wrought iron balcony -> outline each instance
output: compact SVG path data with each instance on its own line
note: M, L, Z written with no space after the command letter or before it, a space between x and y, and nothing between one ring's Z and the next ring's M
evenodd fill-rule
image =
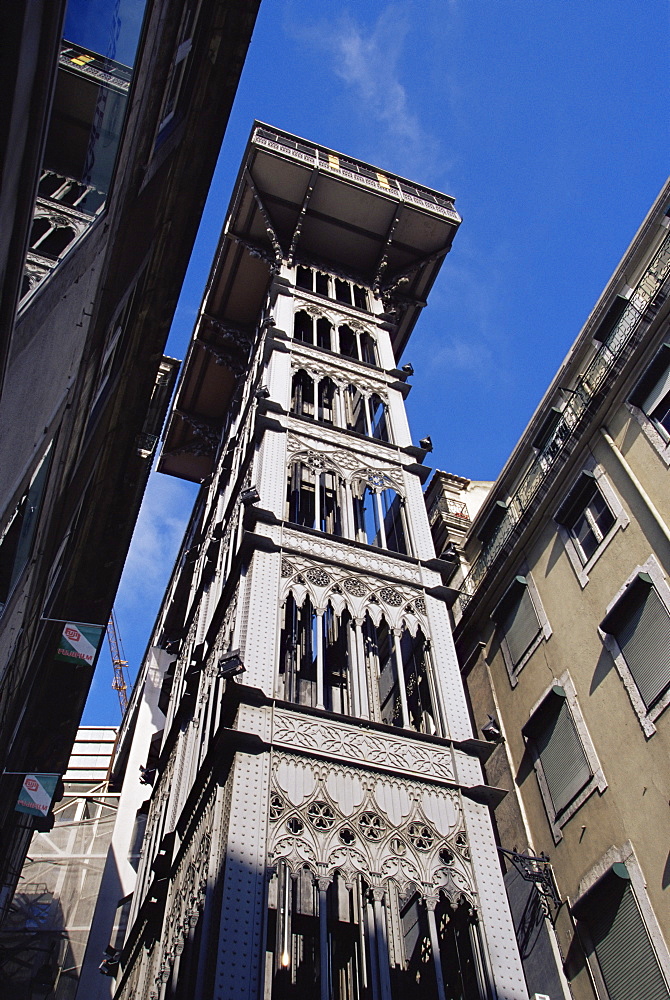
M461 593L456 603L462 613L472 599L499 555L512 538L526 523L537 499L542 496L584 427L597 410L609 386L639 341L642 321L670 271L670 233L663 241L630 297L619 319L588 365L584 373L580 375L552 432L518 484L508 503L504 517L473 563L461 586Z
M431 524L436 520L439 515L445 525L458 529L464 532L468 529L471 519L466 504L461 501L442 495L437 498L431 506L428 512Z

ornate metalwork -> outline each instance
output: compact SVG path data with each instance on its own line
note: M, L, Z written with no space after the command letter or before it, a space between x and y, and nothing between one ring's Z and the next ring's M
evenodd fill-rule
M393 607L400 607L403 603L403 599L400 593L393 588L387 587L379 591L379 595L386 604Z
M515 850L509 850L498 846L498 851L510 860L514 867L525 881L535 882L545 911L549 915L548 903L559 908L562 902L558 891L550 862L550 858L542 852L539 856L535 856L521 853Z

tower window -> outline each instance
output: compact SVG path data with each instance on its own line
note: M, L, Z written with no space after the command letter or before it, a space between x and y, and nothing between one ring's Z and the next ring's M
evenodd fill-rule
M305 343L312 344L314 343L313 319L309 314L301 310L295 314L294 323L294 339Z
M363 332L360 337L360 342L361 360L366 363L375 366L378 364L375 341L369 333Z
M368 310L368 298L366 290L358 285L353 285L354 305L359 309L364 310Z
M361 392L355 386L350 384L347 388L345 394L346 425L348 429L361 434L367 434L367 426L365 410L365 399Z
M328 376L319 382L318 389L318 418L319 422L329 425L333 425L334 421L334 402L336 390L335 384Z
M346 281L336 278L335 281L335 297L337 301L348 305L352 304L351 286L348 281Z
M403 499L392 486L380 488L377 484L372 485L361 480L354 489L354 513L356 530L358 539L368 544L403 554L408 554L408 550L403 511Z
M379 395L373 394L369 400L370 412L371 436L376 439L385 442L389 442L388 428L386 407Z
M297 266L296 283L297 287L312 291L313 287L313 274L310 268L302 266Z
M329 296L330 292L330 279L328 275L322 272L317 271L315 276L316 282L316 292L321 295L325 296Z
M328 350L332 350L332 325L327 319L322 317L317 320L316 328L317 340L317 347Z
M280 660L277 695L284 700L313 707L320 707L341 714L350 714L350 674L352 663L353 632L350 626L351 618L347 609L338 615L329 602L324 612L318 612L307 597L300 607L290 593L285 604L280 646Z
M349 326L344 325L339 328L340 354L359 360L358 346L355 333Z
M298 416L314 418L314 383L311 375L307 372L301 369L294 374L292 382L291 412Z
M340 494L341 484L336 474L328 469L313 469L306 462L296 461L291 466L288 482L287 497L287 519L294 524L316 529L335 536L342 536L342 525L340 505Z

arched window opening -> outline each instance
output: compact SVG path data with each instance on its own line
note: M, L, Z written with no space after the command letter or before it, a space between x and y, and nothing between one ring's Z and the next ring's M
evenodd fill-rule
M377 366L378 364L377 354L375 341L371 334L366 331L361 333L360 338L361 360L371 365Z
M375 625L367 612L362 628L367 671L368 675L378 686L381 720L388 725L403 727L402 706L393 637L385 619L381 618L379 625Z
M345 304L350 305L352 304L351 293L351 287L348 281L343 280L336 278L335 281L335 296L336 300Z
M297 266L296 283L297 287L312 291L313 287L313 274L310 268L302 266Z
M45 216L39 216L33 220L30 239L30 245L31 249L35 249L36 247L46 234L51 230L52 226L51 222Z
M313 333L313 318L302 309L295 314L294 323L294 339L309 344L313 344L314 340Z
M340 873L335 873L331 884L326 888L319 886L310 870L304 867L295 878L291 876L285 862L279 861L277 872L270 879L268 897L268 968L272 986L271 992L264 994L274 1000L318 1000L325 995L334 1000L370 1000L379 994L375 940L370 938L370 928L374 920L372 905L361 877L357 876L352 885L347 886ZM321 969L321 955L326 957L325 969ZM371 992L373 974L375 993ZM321 982L322 972L327 982ZM303 823L296 819L288 821Z
M385 442L389 442L390 438L388 430L388 423L386 407L380 396L375 393L370 398L369 403L371 436L376 439Z
M39 243L37 249L40 254L54 258L59 258L76 237L76 231L71 226L60 226L51 230Z
M323 349L332 350L332 325L326 318L322 317L317 320L316 328L317 342L317 346Z
M295 524L311 528L315 528L316 502L316 472L303 462L298 461L292 464L289 475L287 497L287 520Z
M367 427L365 405L365 399L362 394L354 385L350 384L346 389L345 394L345 409L346 425L347 429L362 434L367 434Z
M476 956L480 948L475 913L465 899L454 906L443 896L429 904L418 891L400 897L386 882L382 899L372 897L370 884L362 874L356 875L348 885L340 872L333 873L330 883L318 880L307 864L293 876L281 857L268 885L267 976L265 996L273 1000L318 1000L325 995L334 1000L371 1000L382 995L397 1000L482 1000ZM290 830L302 830L304 823L313 822L318 830L332 828L333 818L328 802L314 801L307 816L285 815L280 798L270 824L282 823ZM398 928L398 939L393 949L393 964L386 943L391 925Z
M403 511L404 500L396 490L390 487L379 489L363 482L354 485L353 499L355 526L357 540L382 548L403 554L408 554L408 550Z
M473 940L478 934L475 912L467 901L463 899L453 907L446 898L440 897L435 910L435 917L441 961L441 971L447 996L461 997L465 1000L479 1000L481 995L478 981L475 948L479 948L479 942L475 945Z
M340 479L333 471L327 469L315 470L305 462L297 461L290 466L287 489L286 518L292 523L309 528L315 528L325 533L339 537L342 535L342 521L340 497L342 486Z
M325 533L340 537L342 533L341 515L339 499L339 479L333 472L325 470L319 474L319 509L317 513L317 527Z
M317 271L315 276L316 280L316 292L321 295L328 297L330 293L329 286L330 279L328 275L322 272Z
M349 326L344 325L339 328L340 353L345 356L351 357L359 361L358 347L355 333Z
M317 419L322 423L330 425L334 425L334 404L336 389L335 383L328 376L320 381L318 388L318 414Z
M352 652L353 635L350 623L352 618L346 609L340 617L336 615L330 603L322 616L323 628L324 685L324 698L325 708L333 712L344 714L351 714L349 683L350 670L353 661Z
M314 418L315 414L314 409L314 383L312 377L305 371L301 369L294 374L292 382L291 412L296 415L305 417Z
M366 290L360 286L353 285L354 305L359 309L368 311L368 295Z
M385 489L380 494L383 516L383 524L385 540L385 547L392 551L403 554L408 554L403 512L404 500L394 489Z
M404 959L402 966L392 970L392 983L394 996L402 997L408 1000L438 1000L437 986L430 939L430 933L426 908L423 899L415 892L399 905Z
M400 648L407 699L407 707L410 726L418 732L434 735L437 731L429 673L429 665L427 643L421 629L417 630L416 636L412 636L408 630L403 628L400 638Z
M280 658L277 697L289 702L314 707L317 702L317 638L318 618L309 599L305 598L302 606L298 606L292 594L288 595L284 608L284 616L280 642Z
M374 546L381 547L381 526L379 505L377 501L377 494L367 485L360 483L354 486L353 500L355 527L357 540Z

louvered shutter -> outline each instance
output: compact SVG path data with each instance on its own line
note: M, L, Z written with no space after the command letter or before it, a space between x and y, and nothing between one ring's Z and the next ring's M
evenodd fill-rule
M612 630L645 704L649 708L670 684L670 613L654 588L649 587L636 604L629 608L623 621L616 624Z
M591 770L567 704L565 700L561 700L558 706L552 706L552 712L544 720L543 726L537 730L535 737L536 747L555 811L558 814L566 807L591 778Z
M590 932L598 963L610 1000L632 1000L639 997L645 1000L668 1000L670 995L630 883L625 881L622 888L609 886L604 892L596 894L586 914L586 922ZM609 876L607 882L621 882L622 880Z
M537 636L540 629L540 623L527 586L524 586L520 593L519 599L511 609L501 624L513 665L518 664L523 656Z

